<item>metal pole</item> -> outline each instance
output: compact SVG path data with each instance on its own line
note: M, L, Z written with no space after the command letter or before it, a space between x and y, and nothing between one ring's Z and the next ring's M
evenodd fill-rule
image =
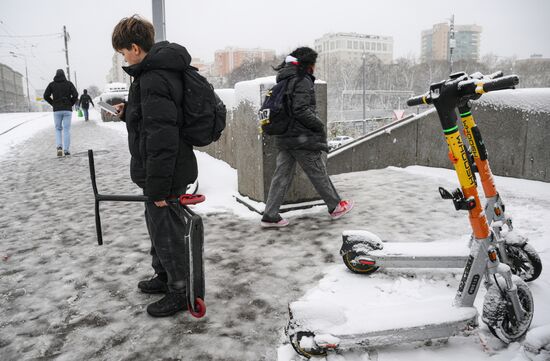
M152 6L153 24L155 31L155 42L158 42L166 40L165 17L165 4L164 0L152 0Z
M453 72L453 51L456 45L454 27L454 13L451 17L450 22L449 46L450 54L449 58L450 62L450 74L454 73Z
M77 75L76 71L74 71L75 87L77 90L78 91L77 76Z
M69 81L71 80L70 75L69 57L68 54L68 35L66 30L66 26L63 26L64 41L65 49L64 48L66 59L66 67L68 79Z
M27 95L28 101L28 111L31 112L31 104L29 92L29 80L28 75L27 62L26 57L24 57L25 63L26 82Z
M363 115L363 135L366 134L366 68L366 56L364 52L362 56L363 63L362 68L363 74L362 95Z
M16 73L17 72L13 71L13 76L14 92L13 91L14 97L14 104L15 106L14 111L16 112L18 111L17 104L17 94L15 90L16 83Z

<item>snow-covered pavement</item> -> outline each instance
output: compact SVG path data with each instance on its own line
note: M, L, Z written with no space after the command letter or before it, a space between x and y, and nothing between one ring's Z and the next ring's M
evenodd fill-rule
M94 148L98 185L101 193L135 194L139 192L129 179L129 157L122 123L102 124L96 113L92 112L91 122L73 121L71 158L56 159L52 119L43 118L50 126L36 131L31 138L3 149L0 167L0 360L169 360L298 360L284 343L283 329L288 319L287 304L303 296L308 289L314 289L320 279L345 270L338 253L341 243L341 232L346 229L368 229L386 240L402 241L455 240L463 242L468 233L467 215L453 211L452 204L440 200L437 186L454 187L456 183L449 171L414 167L403 169L394 168L338 175L332 178L341 195L356 200L356 207L351 214L337 221L331 221L323 207L289 213L291 224L286 230L264 231L259 228L259 217L233 201L232 196L236 191L236 172L223 163L198 151L200 192L206 195L207 203L196 207L205 224L206 299L207 315L202 319L194 319L186 312L169 319L153 319L146 314L144 307L160 297L138 293L136 282L151 275L148 237L143 218L143 205L128 203L102 203L104 246L97 246L93 213L93 196L90 184L86 149ZM517 227L530 237L546 266L549 262L549 218L544 212L550 207L550 184L498 177L497 182ZM406 356L413 360L441 360L463 348L462 357L484 360L490 357L476 341L454 338L441 347L401 348L380 353L380 360L399 360ZM550 301L549 273L545 267L540 278L529 286L535 295L535 327L550 323L550 313L544 311ZM490 341L491 350L502 360L505 355L516 355L520 345L504 347L496 341ZM362 354L334 355L330 360L366 360ZM482 333L492 340L485 328ZM387 272L377 276L389 278Z

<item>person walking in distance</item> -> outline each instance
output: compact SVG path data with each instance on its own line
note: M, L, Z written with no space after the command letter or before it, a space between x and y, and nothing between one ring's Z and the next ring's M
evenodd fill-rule
M78 106L82 108L83 114L84 112L85 121L89 121L89 110L90 102L92 106L95 106L92 99L88 93L87 94L87 89L84 89L78 103Z
M330 217L334 219L339 218L350 211L353 207L353 201L341 199L327 174L326 160L322 152L328 152L327 137L324 125L316 113L316 102L314 86L315 77L313 76L317 55L313 49L306 47L301 47L294 50L276 69L278 73L276 79L277 83L288 79L287 85L290 114L292 120L288 129L284 134L277 136L278 155L276 161L276 167L270 187L265 209L260 225L265 228L276 228L288 226L289 222L280 216L279 210L295 173L296 163L300 165L327 206Z
M47 87L44 93L43 97L53 108L55 127L55 137L58 157L70 155L70 135L72 112L72 108L78 100L78 93L73 83L67 80L63 69L58 69L53 80Z

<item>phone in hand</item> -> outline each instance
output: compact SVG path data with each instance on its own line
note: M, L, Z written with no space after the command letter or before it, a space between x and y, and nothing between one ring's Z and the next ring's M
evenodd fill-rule
M115 107L114 106L103 101L99 101L98 104L99 107L108 112L114 115L118 115L119 113Z

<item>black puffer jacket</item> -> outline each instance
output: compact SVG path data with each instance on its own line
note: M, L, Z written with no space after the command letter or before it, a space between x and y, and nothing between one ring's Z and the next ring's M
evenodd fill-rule
M180 141L180 126L183 122L182 101L183 95L182 70L190 64L191 57L185 48L177 44L164 41L154 45L141 63L122 68L134 78L129 91L128 102L125 108L124 119L127 126L131 163L130 168L132 180L153 200L162 200L172 195L177 195L185 193L186 186L197 179L197 164L192 146Z
M93 107L94 105L92 98L87 93L83 93L85 94L82 94L78 102L79 106L80 106L85 109L89 109L90 103L91 103Z
M285 134L277 136L277 143L280 149L295 150L320 150L328 152L326 132L323 123L316 114L316 101L314 89L314 84L315 78L309 74L300 74L296 65L288 64L278 72L276 81L279 82L285 79L290 79L287 86L290 93L291 110L293 121Z
M44 93L43 97L49 104L53 106L53 111L71 111L73 106L78 101L78 93L73 83L67 80L62 69L58 69L53 82L49 83Z

